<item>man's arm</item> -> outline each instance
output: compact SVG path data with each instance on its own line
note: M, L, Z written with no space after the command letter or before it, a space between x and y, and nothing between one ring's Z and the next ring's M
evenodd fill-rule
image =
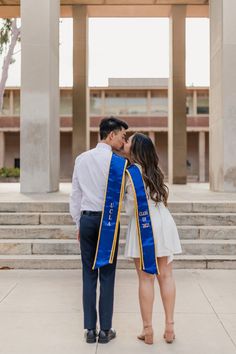
M72 190L70 196L70 213L73 219L76 224L77 232L77 239L79 242L80 238L79 227L80 221L81 205L82 195L82 191L80 187L77 175L78 163L78 157L75 162L74 170L72 180Z

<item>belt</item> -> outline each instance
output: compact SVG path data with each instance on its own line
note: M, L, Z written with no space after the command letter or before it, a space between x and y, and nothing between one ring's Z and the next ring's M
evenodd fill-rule
M83 210L81 213L81 215L94 216L100 216L102 213L102 211L93 211Z

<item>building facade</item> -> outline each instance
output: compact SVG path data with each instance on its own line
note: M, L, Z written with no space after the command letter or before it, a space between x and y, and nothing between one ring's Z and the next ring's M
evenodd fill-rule
M166 176L168 175L168 79L117 79L110 79L107 87L94 87L89 89L90 105L89 121L90 143L91 148L95 146L99 139L99 122L103 117L113 115L125 120L129 125L130 133L138 131L148 134L155 144L160 158L160 164ZM209 180L209 89L205 87L186 87L187 145L187 155L186 164L188 181L204 182ZM9 87L5 90L3 110L0 115L0 126L1 152L0 167L20 167L20 88L14 87ZM72 144L72 88L60 87L60 181L70 181L73 167Z

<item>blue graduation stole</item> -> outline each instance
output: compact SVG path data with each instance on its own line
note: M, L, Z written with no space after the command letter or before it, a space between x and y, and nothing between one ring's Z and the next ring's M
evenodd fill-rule
M104 206L101 220L98 239L96 252L94 262L92 269L96 269L111 263L113 263L114 255L116 247L118 230L121 209L123 196L124 192L125 178L125 173L127 162L127 160L113 153L112 153L108 178L107 183Z
M130 178L133 189L134 195L134 200L135 206L137 227L138 233L140 252L140 269L148 273L153 274L159 274L159 270L158 267L154 241L153 232L150 215L148 204L147 197L142 176L140 170L137 166L133 164L128 167L127 171L126 171Z

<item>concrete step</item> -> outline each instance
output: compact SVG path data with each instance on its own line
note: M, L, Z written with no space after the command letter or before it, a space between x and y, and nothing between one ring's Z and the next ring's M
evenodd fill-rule
M80 254L80 248L79 243L75 240L66 240L56 239L52 240L48 239L44 240L38 240L22 239L20 240L14 239L10 240L0 240L0 255L29 255L33 254L62 255L75 255Z
M0 225L0 239L76 239L76 229L74 225L17 225L17 227L14 225Z
M217 225L232 226L236 226L236 213L173 213L172 215L177 225L184 225L207 226L211 225L212 226Z
M1 202L0 205L0 212L10 212L8 213L17 212L37 213L46 212L64 212L68 213L69 211L69 206L68 202L58 202L38 201L35 201L31 202Z
M236 240L181 240L182 252L183 250L182 255L236 255ZM119 245L119 254L124 254L125 244L125 240L120 240Z
M224 240L231 239L236 239L236 225L230 225L232 226L224 225L215 225L213 226L210 225L206 226L178 226L178 231L179 229L181 239L193 239L197 238L204 239L226 239Z
M191 202L168 202L168 207L171 212L179 212L183 213L187 212L204 213L202 212L221 213L236 213L236 202L222 201L217 201L211 202L207 201ZM69 212L69 202L63 202L51 201L51 202L40 200L42 201L24 202L0 202L0 212L31 212L35 213L54 212Z
M0 255L0 269L76 269L81 268L81 258L78 254L77 256L71 255L23 255ZM236 269L236 256L220 256L216 255L194 256L195 255L187 256L185 255L175 256L174 267L176 269ZM117 268L121 269L125 269L134 268L133 261L127 259L122 256L119 256L117 266Z
M77 240L51 239L43 239L39 240L35 239L15 239L7 240L0 240L0 255L29 255L33 254L58 255L76 255L80 254L80 246ZM236 255L236 240L182 240L181 242L183 251L183 255ZM119 254L123 255L125 247L125 240L120 240L119 245Z
M0 213L0 225L35 225L39 224L44 225L74 225L73 221L69 213L40 213L42 214L34 213ZM174 219L177 225L193 225L198 226L211 225L211 226L218 225L231 226L236 226L236 213L172 213ZM129 218L126 214L122 213L121 218L121 225L127 225Z
M183 253L181 254L186 255L236 255L236 240L212 240L208 239L210 240L182 240L181 242Z
M0 225L38 225L40 222L40 214L38 213L25 213L19 212L21 213L0 213Z
M234 226L224 226L218 225L210 226L197 226L187 225L189 226L181 225L183 226L178 225L178 229L179 235L182 240L187 239L221 239L225 240L230 239L236 239L236 225ZM121 226L120 236L120 240L126 238L127 228L127 226ZM1 229L0 231L0 236L1 234Z
M232 225L236 226L236 213L172 213L174 219L177 225L193 225L197 226L204 225ZM48 225L52 224L57 225L67 225L74 224L69 214L61 213L45 213L40 215L40 224ZM129 218L126 214L122 213L121 216L121 225L127 225Z
M0 225L0 239L76 239L76 229L74 225L17 225L17 227L14 225ZM183 225L178 227L179 234L181 239L236 239L236 226L223 226L219 225L211 226L190 226L192 225L185 226ZM124 239L126 237L127 229L127 225L121 225L120 234L120 239Z
M172 215L175 221L178 226L212 226L217 225L222 226L236 226L236 213L172 213ZM122 213L121 216L121 225L127 225L129 218L126 214Z

